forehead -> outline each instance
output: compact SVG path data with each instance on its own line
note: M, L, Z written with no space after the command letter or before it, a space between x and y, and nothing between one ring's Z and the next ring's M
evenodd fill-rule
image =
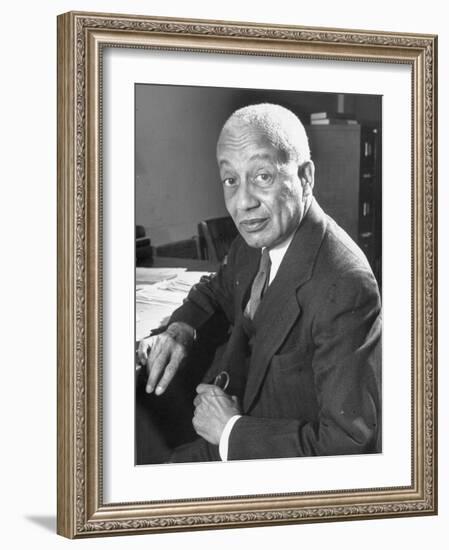
M225 126L220 135L217 145L217 159L220 164L238 159L245 160L250 160L260 158L264 158L278 160L279 153L268 133L254 125L238 123L232 123Z

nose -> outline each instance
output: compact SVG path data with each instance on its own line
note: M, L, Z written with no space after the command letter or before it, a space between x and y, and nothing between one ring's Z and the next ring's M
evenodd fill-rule
M260 205L259 201L252 191L249 181L242 181L238 189L237 194L237 208L240 210L248 210L256 208Z

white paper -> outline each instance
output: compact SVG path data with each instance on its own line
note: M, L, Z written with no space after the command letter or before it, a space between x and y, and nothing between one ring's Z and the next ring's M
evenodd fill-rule
M165 324L175 309L181 306L192 286L200 280L202 276L210 275L210 272L198 271L187 272L185 268L136 268L136 340L138 341L149 335L152 330Z
M158 283L163 281L167 281L175 278L186 270L186 268L156 268L136 267L136 285L153 284Z

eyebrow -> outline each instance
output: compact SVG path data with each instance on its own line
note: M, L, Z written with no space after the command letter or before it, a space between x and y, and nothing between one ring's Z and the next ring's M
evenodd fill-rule
M249 158L249 161L258 160L268 160L273 161L272 156L266 153L256 153ZM226 164L231 164L227 159L223 159L218 162L219 166Z
M249 158L250 161L259 159L264 160L272 160L272 156L266 153L257 153L253 155Z

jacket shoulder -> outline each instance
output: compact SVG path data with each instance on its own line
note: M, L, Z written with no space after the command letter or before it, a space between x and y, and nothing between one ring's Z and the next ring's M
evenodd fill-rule
M329 264L332 268L335 274L341 275L346 272L354 270L359 271L365 271L372 274L372 270L364 253L349 235L332 219L328 217L326 230L320 251L318 261Z

